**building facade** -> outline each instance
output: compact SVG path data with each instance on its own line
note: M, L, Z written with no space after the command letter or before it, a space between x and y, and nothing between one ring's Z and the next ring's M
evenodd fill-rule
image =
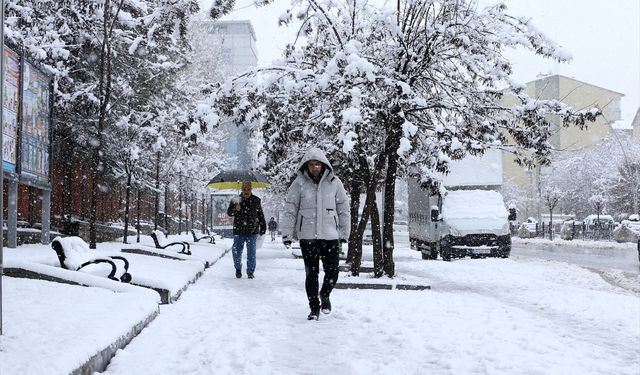
M636 140L640 143L640 108L638 108L638 109L631 124L632 130L632 139Z
M609 136L612 124L621 119L621 99L624 95L620 93L557 74L543 77L525 84L527 93L531 98L559 100L577 110L582 110L597 107L604 113L593 123L589 123L585 131L573 126L563 128L560 116L554 116L550 119L553 125L553 134L550 141L555 153L568 153L577 151L597 144ZM511 190L509 195L517 195L521 197L518 209L518 216L521 221L529 217L540 218L542 214L540 204L540 196L543 188L540 181L540 167L530 169L517 165L512 154L503 153L503 171L506 188ZM506 98L504 102L508 105L514 103L513 98Z
M258 61L255 32L250 21L215 21L201 20L195 22L192 27L194 35L193 41L196 64L193 65L201 71L194 72L202 81L220 81L230 78L256 66ZM228 168L243 169L251 169L254 165L246 126L242 124L237 124L227 121L224 126L229 136L224 146L225 152L229 155L232 164Z

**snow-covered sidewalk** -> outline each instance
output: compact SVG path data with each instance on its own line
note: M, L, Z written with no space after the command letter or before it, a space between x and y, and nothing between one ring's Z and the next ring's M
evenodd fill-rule
M640 300L637 295L612 287L592 272L562 263L492 259L448 262L419 260L419 253L406 249L396 249L398 279L421 279L434 289L425 291L335 290L332 295L333 313L321 316L318 322L305 320L308 312L304 290L304 268L301 260L292 258L280 243L267 243L259 252L256 279L235 279L231 257L225 257L174 305L162 306L160 316L124 350L118 353L107 370L107 374L332 374L568 374L637 374L640 364Z
M499 374L639 374L640 367L640 299L638 295L610 285L595 273L568 264L530 259L507 259L461 260L450 262L420 260L420 254L401 245L395 249L397 276L394 282L429 284L433 289L420 291L336 289L332 295L333 313L308 322L302 259L296 259L280 243L267 241L259 252L255 279L236 279L230 253L214 265L173 304L160 306L160 314L123 350L118 351L105 373L118 374ZM72 287L38 281L5 278L5 335L0 340L0 374L60 374L73 368L68 365L102 344L94 341L127 329L123 323L157 305L151 301L93 288ZM36 292L25 284L51 284L34 298L30 294ZM43 302L56 299L66 302L51 308ZM71 291L75 301L90 302L76 305L64 297ZM74 328L67 333L64 326L70 319ZM37 310L21 315L23 308Z

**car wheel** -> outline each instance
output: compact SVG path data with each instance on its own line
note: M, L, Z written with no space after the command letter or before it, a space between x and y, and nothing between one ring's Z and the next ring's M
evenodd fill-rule
M438 253L436 249L435 248L435 244L434 246L433 244L431 253L430 258L432 260L436 260L438 256Z
M441 246L441 254L443 261L451 261L452 256L451 251L448 247Z

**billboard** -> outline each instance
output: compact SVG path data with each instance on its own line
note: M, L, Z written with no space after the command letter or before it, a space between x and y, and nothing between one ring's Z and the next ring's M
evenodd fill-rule
M3 136L2 148L3 152L3 169L6 171L15 172L16 168L17 158L18 120L20 88L20 59L19 55L5 46L4 49L5 71L4 94L2 103L3 117L3 122L2 126Z
M224 237L233 237L233 217L227 215L227 210L232 200L237 199L238 195L237 192L216 192L210 195L212 205L211 210L211 227L212 231Z
M32 178L41 183L49 183L49 153L50 101L49 94L50 80L48 76L36 69L32 64L25 62L23 66L22 83L23 87L22 96L22 122L20 148L21 146L20 173Z

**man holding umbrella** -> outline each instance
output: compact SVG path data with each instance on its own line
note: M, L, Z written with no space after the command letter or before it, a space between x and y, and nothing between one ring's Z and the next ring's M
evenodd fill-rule
M239 199L231 202L227 211L228 215L234 217L233 231L234 237L232 252L237 279L242 277L242 264L241 260L244 246L246 242L247 254L247 278L253 279L256 266L256 242L258 234L263 235L266 233L266 224L260 198L252 194L252 182L243 182L241 189L241 193Z

